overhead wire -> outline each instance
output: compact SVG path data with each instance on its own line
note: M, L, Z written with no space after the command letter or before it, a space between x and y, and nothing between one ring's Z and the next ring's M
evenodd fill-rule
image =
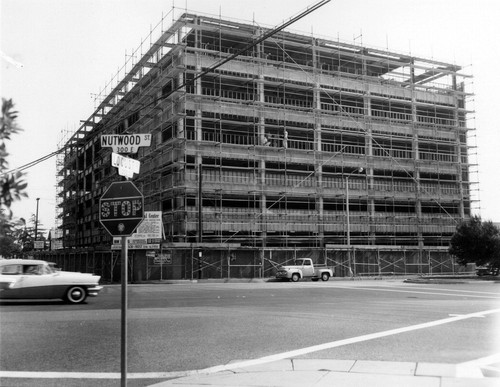
M0 177L1 177L17 172L21 172L34 166L43 162L64 151L64 149L60 149L56 151L48 154L28 163L16 168L11 169L7 171L3 172L0 173Z

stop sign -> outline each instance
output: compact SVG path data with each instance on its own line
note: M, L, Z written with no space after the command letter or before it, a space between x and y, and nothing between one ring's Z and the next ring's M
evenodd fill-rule
M141 222L144 216L144 199L142 194L134 184L128 180L123 182L112 182L100 199L100 210L99 219L104 228L113 236L130 236Z

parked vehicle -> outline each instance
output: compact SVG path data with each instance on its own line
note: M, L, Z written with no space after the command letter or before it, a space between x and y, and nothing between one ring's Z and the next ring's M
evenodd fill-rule
M330 277L334 276L334 269L323 266L314 265L312 259L308 258L301 258L295 260L294 265L288 266L280 266L277 271L276 278L283 279L287 279L296 282L304 278L310 278L314 281L318 281L320 279L323 281L328 281Z
M88 296L96 296L103 289L99 284L100 276L96 276L88 273L68 272L56 270L51 263L40 260L28 259L7 259L5 260L0 260L0 299L62 299L70 303L76 304L83 303Z
M476 274L479 276L487 275L491 275L495 276L499 275L499 268L491 265L487 265L485 266L480 266L476 267Z

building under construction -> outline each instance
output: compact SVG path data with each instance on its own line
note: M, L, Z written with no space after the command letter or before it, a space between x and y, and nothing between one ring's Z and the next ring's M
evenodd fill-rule
M145 211L163 211L164 240L155 255L139 250L131 252L140 271L135 280L154 278L261 277L272 276L275 265L301 255L335 266L339 275L362 274L452 272L456 270L446 248L458 222L470 216L473 199L469 139L473 130L465 103L473 96L466 88L471 78L456 65L400 53L284 31L257 42L269 30L256 25L184 12L165 26L162 18L160 37L141 50L101 96L95 111L65 143L59 167L60 216L64 249L58 263L69 265L68 256L85 256L84 263L70 263L81 269L109 265L113 266L112 239L99 223L99 199L110 182L123 179L111 164L111 148L101 148L101 134L152 134L151 145L127 156L140 160L141 172L132 179L144 195Z

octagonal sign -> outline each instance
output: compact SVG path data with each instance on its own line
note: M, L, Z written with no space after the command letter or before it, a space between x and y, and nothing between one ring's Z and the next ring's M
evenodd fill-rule
M99 219L104 228L113 236L130 236L142 221L144 217L144 199L142 194L136 186L130 181L112 182L100 199L100 206Z

